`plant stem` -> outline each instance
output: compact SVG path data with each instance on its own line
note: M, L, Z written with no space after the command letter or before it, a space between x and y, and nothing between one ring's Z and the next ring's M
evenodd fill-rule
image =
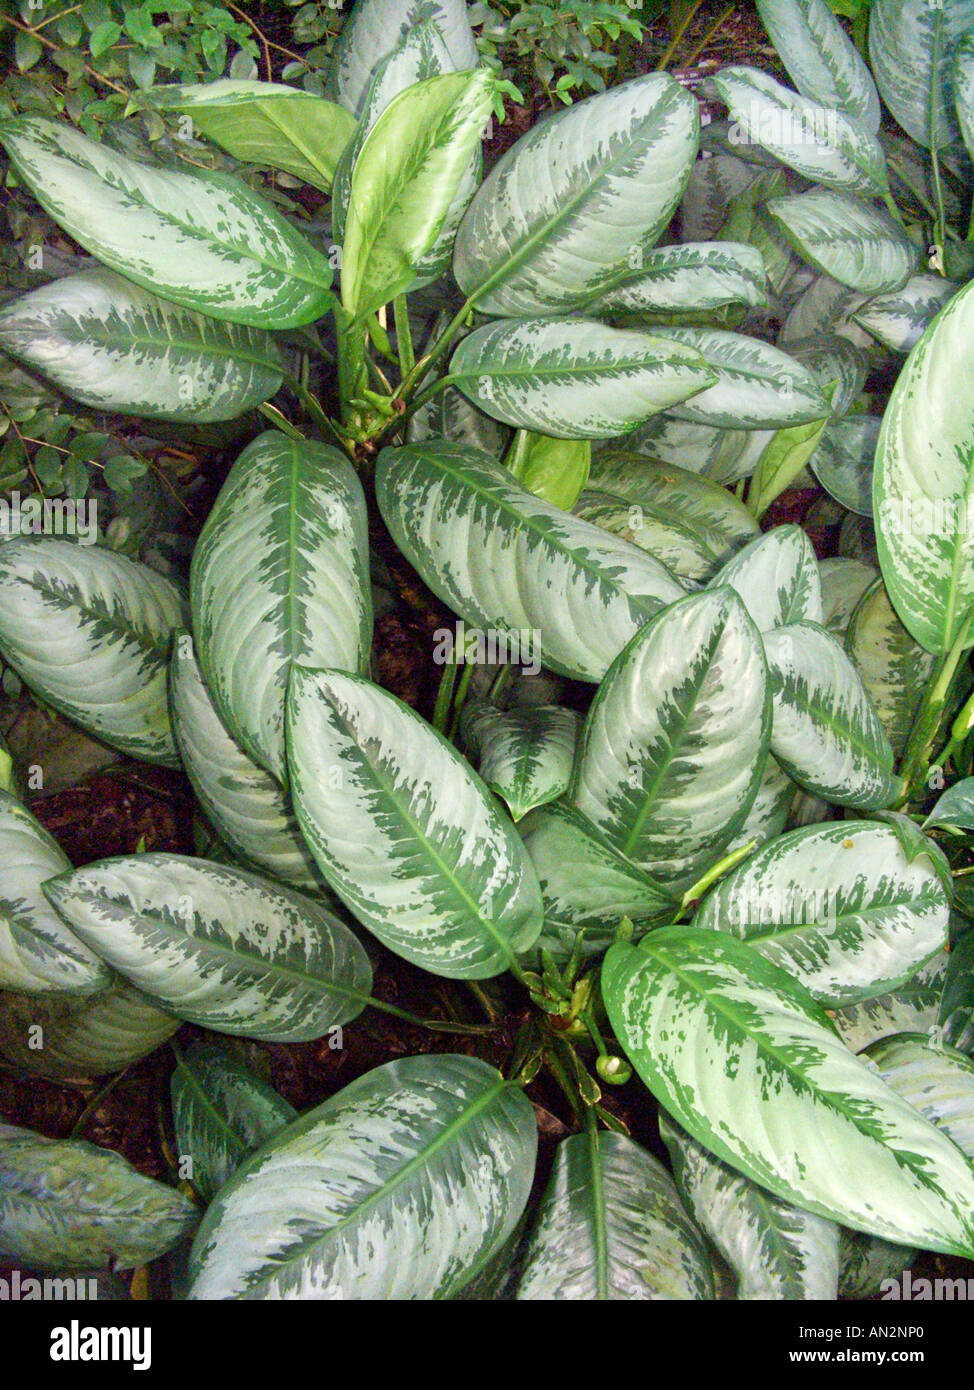
M904 790L898 805L904 804L910 799L920 767L929 772L928 759L951 685L965 651L974 616L973 609L965 619L949 652L942 657L927 686L908 739L901 767L901 774L904 781Z
M454 317L447 325L440 337L427 353L416 362L412 369L402 381L396 393L396 399L406 399L414 388L429 372L433 365L444 355L463 326L477 299L479 291L469 297Z
M342 423L348 423L353 412L352 400L360 397L365 381L366 330L362 325L356 326L353 319L343 308L336 306L334 310L335 316L338 352L338 382Z
M461 1035L482 1036L489 1035L492 1030L488 1027L479 1025L460 1023L449 1020L431 1019L423 1018L409 1011L371 997L368 1001L368 1006L412 1025L432 1031L450 1033Z
M123 1080L131 1069L131 1064L114 1076L94 1094L85 1106L70 1132L69 1138L77 1139L83 1135L89 1121L99 1106Z
M946 218L944 204L936 127L938 90L940 77L940 61L943 15L942 9L939 5L935 8L934 21L934 36L931 71L929 133L932 174L937 211L935 238L940 255L938 268L941 274L947 276L944 263Z
M257 410L276 428L293 440L302 442L306 442L306 437L294 426L289 422L280 410L264 401Z
M448 723L459 666L458 662L449 662L445 665L438 689L432 721L433 728L444 734Z
M394 300L395 327L401 379L407 377L414 367L416 361L409 318L407 295L398 295Z
M678 24L655 70L660 71L665 70L674 56L677 49L692 21L701 7L703 0L693 0L682 20Z
M709 869L683 895L680 906L684 908L697 899L716 881L757 848L757 840L752 840L743 846L726 855Z
M453 703L451 716L448 731L448 736L452 742L456 734L459 720L469 689L474 670L475 663L467 662L464 666Z
M726 21L736 12L737 7L736 3L732 3L723 11L708 29L701 40L684 60L683 67L689 69L700 56L709 46Z

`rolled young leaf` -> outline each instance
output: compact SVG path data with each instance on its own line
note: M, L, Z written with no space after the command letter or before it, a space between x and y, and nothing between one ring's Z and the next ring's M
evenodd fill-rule
M47 878L70 871L72 866L62 850L17 798L0 789L0 988L32 994L89 994L107 985L111 971L68 929L46 901L41 886Z
M504 641L505 659L523 662L534 653L550 669L577 679L597 681L643 623L685 591L659 561L590 524L570 516L518 486L506 470L479 450L432 441L381 452L376 469L376 498L384 520L400 550L437 595L468 622Z
M145 98L155 109L188 115L197 130L239 161L284 171L328 193L342 152L355 134L355 119L338 104L288 85L247 79L218 79L214 81L187 85L167 84L151 88Z
M358 940L339 919L309 899L244 871L172 854L149 853L106 860L48 881L44 893L77 934L152 1002L186 1020L217 1031L275 1041L304 1041L321 1037L329 1029L355 1018L368 1003L371 981L370 963Z
M190 1263L192 1299L289 1299L422 1300L453 1297L479 1273L515 1229L530 1193L537 1145L537 1128L531 1105L519 1088L481 1060L453 1055L411 1057L384 1065L362 1076L269 1141L240 1168L209 1209L194 1242Z
M170 1082L173 1122L179 1163L189 1159L192 1166L187 1175L205 1201L211 1201L249 1154L299 1117L292 1106L223 1047L204 1043L180 1053Z
M892 827L871 822L846 820L834 824L796 829L765 846L721 880L705 899L693 920L694 927L727 932L749 942L765 957L796 977L821 1004L836 1009L904 987L946 944L949 909L948 897L930 858L920 855L909 861Z
M729 1265L737 1280L736 1297L742 1300L781 1300L796 1301L835 1300L838 1296L839 1258L839 1227L771 1194L711 1154L664 1111L660 1115L660 1134L670 1153L675 1180L690 1213Z
M196 423L231 420L277 393L282 383L282 363L276 343L266 332L208 318L161 299L108 270L99 269L59 278L0 309L0 348L46 376L75 400L101 411Z
M143 165L62 125L37 117L19 117L0 124L0 138L18 174L52 218L99 260L139 285L175 303L230 322L279 329L307 324L325 313L332 302L333 273L326 257L299 233L270 204L238 180L222 174L195 175Z
M869 131L875 131L881 122L879 96L869 68L825 0L757 0L757 8L766 30L792 80L803 95L827 107L837 108Z
M884 417L876 452L873 487L874 516L881 567L889 596L904 626L929 653L946 653L955 641L974 601L974 536L970 524L970 500L974 462L974 391L967 376L956 371L956 364L964 359L974 323L974 286L968 286L950 301L910 354L896 382Z
M647 332L611 328L593 319L507 319L477 328L462 341L450 360L450 379L476 406L505 423L564 438L606 438L629 432L650 415L676 405L714 385L719 377L695 348Z
M497 810L486 789L452 745L404 703L364 679L335 671L315 671L294 667L288 694L288 748L293 804L306 841L332 888L361 922L394 952L435 974L450 978L483 979L513 967L517 953L529 949L541 931L542 909L538 880L513 826Z
M764 634L774 708L770 749L788 773L800 786L840 805L875 811L891 805L900 791L900 782L893 770L893 753L873 703L857 671L835 639L813 622L801 621Z
M187 621L183 601L174 587L154 570L100 546L77 544L65 538L14 538L0 546L0 652L28 686L46 702L103 742L134 758L171 767L179 767L166 701L166 671L173 634Z
M974 1249L974 1168L958 1148L844 1046L825 1014L800 985L745 944L725 935L678 927L653 931L636 947L619 943L609 950L602 973L602 991L611 1024L643 1080L660 1102L699 1143L758 1185L814 1214L897 1242L969 1257Z
M191 596L198 658L208 689L221 719L247 753L281 782L286 782L284 743L284 700L290 669L296 663L361 671L368 660L372 633L372 605L368 577L367 515L363 489L346 456L337 449L309 441L295 441L276 431L267 431L254 440L237 459L205 523L193 554Z
M570 310L637 276L644 253L652 247L679 203L697 152L699 120L697 101L667 74L653 72L547 116L501 157L476 195L460 226L454 254L454 274L461 288L485 314L519 316Z
M714 1297L709 1255L700 1234L684 1209L670 1177L661 1164L630 1138L602 1130L564 1139L556 1151L554 1168L525 1251L523 1272L517 1286L517 1300L625 1301L668 1300L709 1300Z
M249 758L223 726L205 684L188 634L179 634L174 645L169 688L173 727L183 766L205 814L226 844L248 864L304 892L328 894L328 889L300 833L291 805L275 779Z
M770 732L770 698L761 638L739 598L728 589L689 596L671 605L643 628L613 664L599 688L583 726L570 793L571 802L615 850L667 884L687 886L714 861L743 823L762 777Z

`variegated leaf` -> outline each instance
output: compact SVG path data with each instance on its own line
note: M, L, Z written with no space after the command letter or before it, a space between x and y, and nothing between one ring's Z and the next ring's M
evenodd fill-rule
M153 570L103 547L78 544L64 538L16 538L0 546L0 653L33 691L49 704L103 742L135 758L172 767L179 766L166 704L166 671L173 634L187 621L183 602L173 586Z
M876 136L834 106L822 105L792 91L767 74L751 67L731 65L721 68L711 82L741 134L804 177L826 187L869 196L882 195L888 188L884 151Z
M796 786L773 757L769 753L755 798L740 829L725 847L724 853L729 854L746 847L759 847L778 838L785 829L796 794Z
M424 21L407 31L398 45L377 65L371 78L358 126L342 153L335 172L332 194L332 233L336 242L343 242L351 189L353 169L367 137L384 110L398 95L415 84L455 70L449 52L437 25L431 21Z
M955 282L934 274L918 274L912 276L899 292L871 297L853 315L855 322L864 328L886 348L899 353L909 353L918 342L935 317L961 287Z
M846 416L857 401L865 385L869 370L869 361L865 353L848 339L835 334L819 334L812 338L789 340L788 353L811 372L825 394L829 394L832 414L839 417Z
M683 598L646 625L617 658L598 690L583 727L570 794L571 801L615 850L664 882L688 886L741 828L763 775L770 730L770 698L760 636L738 597L727 588Z
M309 899L245 871L172 854L149 853L106 860L46 882L46 896L83 941L157 1005L186 1020L217 1031L274 1041L304 1041L319 1038L330 1029L356 1017L368 1003L372 974L367 955L353 934L339 919Z
M872 1299L885 1292L884 1281L891 1278L899 1281L915 1260L917 1252L913 1248L893 1243L862 1233L841 1229L840 1234L840 1256L839 1297L843 1299Z
M427 1300L453 1297L483 1269L515 1229L531 1190L538 1130L531 1105L518 1087L481 1060L455 1055L413 1057L386 1064L361 1077L283 1131L247 1160L209 1209L197 1235L190 1258L191 1299Z
M729 305L760 307L767 303L766 274L763 258L757 248L742 243L708 241L695 243L687 242L660 247L645 253L638 277L605 292L587 306L588 313L602 317L636 314L668 314L685 310L710 311Z
M86 1142L51 1139L21 1128L0 1123L0 1258L43 1268L68 1269L135 1268L160 1257L195 1228L200 1213L183 1194L139 1173L118 1153Z
M256 327L280 329L308 323L325 313L332 301L333 272L326 257L288 223L274 207L237 179L216 172L196 175L138 163L69 127L37 117L18 117L0 125L0 138L19 176L53 219L87 250L112 269L166 299L215 318Z
M885 729L895 756L899 758L903 752L927 686L936 665L936 658L921 647L904 628L891 604L881 579L877 579L863 595L850 620L845 639L845 648L859 672Z
M299 1117L293 1107L228 1051L219 1045L202 1043L180 1054L170 1081L170 1089L177 1158L183 1165L188 1158L192 1165L187 1175L205 1202L211 1201L248 1155Z
M654 327L653 334L682 344L699 354L717 378L715 384L672 408L675 415L688 420L728 428L775 429L821 418L829 413L828 401L809 372L785 352L759 339L717 329Z
M293 802L304 836L329 884L360 921L393 951L434 974L460 979L485 979L511 967L517 953L529 949L541 931L542 909L538 880L516 831L495 806L485 788L451 744L406 705L364 679L335 671L311 671L295 666L288 691L288 751Z
M872 517L873 466L881 422L878 416L855 414L842 419L833 420L828 423L809 461L809 467L824 489L844 507L862 516Z
M792 80L803 95L825 106L835 107L870 131L876 131L880 121L879 97L869 68L839 22L826 0L757 0L757 8L766 30Z
M93 995L79 997L59 995L42 998L11 993L0 996L0 1052L17 1067L61 1083L120 1071L141 1060L166 1042L180 1028L179 1020L156 1007L143 994L116 975L106 987ZM39 1037L44 1045L36 1046Z
M328 889L302 837L290 803L274 778L250 758L225 729L204 681L188 635L182 633L175 642L170 672L170 702L174 733L184 769L205 814L224 842L246 863L304 892L328 894Z
M803 620L818 622L822 616L821 582L815 553L805 532L795 524L777 527L752 541L728 560L711 580L710 588L729 587L737 593L754 622L762 633Z
M826 333L843 337L864 350L874 345L874 341L866 331L853 321L852 315L867 302L867 296L857 293L828 275L818 275L800 295L787 314L777 339L779 345L789 350L793 342L803 342Z
M768 213L800 256L819 271L847 288L869 295L895 292L903 288L916 268L917 249L889 214L864 201L832 192L813 191L791 197L771 199L767 205Z
M672 920L680 911L678 895L615 850L598 836L594 827L573 808L559 801L530 812L519 827L541 885L544 905L544 927L537 944L564 962L570 957L579 937L584 958L603 951L616 939L619 923L626 916L634 925L638 936L649 927Z
M931 653L946 653L956 640L974 601L974 540L969 523L974 457L970 442L974 433L974 390L967 374L957 372L957 363L965 360L974 324L974 285L969 285L952 299L910 354L894 386L878 440L874 473L874 504L877 542L883 575L891 601L908 631Z
M553 705L543 705L505 712L483 701L465 704L460 727L468 752L474 756L480 777L507 805L514 820L519 822L530 810L558 798L569 786L580 719L574 711Z
M48 904L40 887L47 878L72 870L70 862L57 844L16 797L0 789L0 988L7 990L24 991L32 995L51 992L88 994L106 986L111 975L106 966L69 930Z
M604 1131L570 1136L557 1149L554 1168L525 1251L523 1271L517 1287L518 1301L601 1301L712 1300L715 1294L706 1243L683 1207L669 1174L656 1159L624 1135Z
M798 979L819 1002L835 1009L900 988L945 945L949 908L946 892L930 859L920 855L909 861L892 827L867 821L844 821L794 830L759 850L716 885L692 920L695 927L730 933L752 944L760 953Z
M957 1147L846 1049L825 1014L798 983L747 945L724 934L679 927L653 931L637 946L617 944L608 952L600 981L611 1025L648 1088L685 1129L714 1155L777 1196L819 1216L896 1241L970 1257L974 1246L974 1168Z
M221 719L249 756L285 783L284 700L290 671L296 663L361 671L368 660L372 633L372 609L369 585L366 505L361 485L347 458L336 449L307 441L293 441L276 431L267 431L251 443L237 459L207 519L192 558L192 605L198 658L209 691Z
M837 557L819 561L823 609L821 624L833 635L843 642L853 611L865 592L879 576L875 567L854 559Z
M503 467L479 451L434 441L381 452L376 469L376 494L380 511L399 549L437 595L468 622L503 638L511 660L524 661L526 651L537 652L546 667L573 678L598 682L618 653L652 615L684 593L681 585L658 561L597 527L570 516L519 487Z
M664 1111L659 1116L661 1136L670 1153L676 1184L690 1213L730 1267L736 1279L736 1298L741 1300L832 1301L838 1297L839 1257L839 1229L836 1224L777 1197L714 1156Z
M511 429L480 410L457 389L448 386L412 416L407 424L407 443L417 443L433 440L442 440L482 450L496 460L501 460L505 455L512 437Z
M953 77L951 61L958 38L974 26L974 1L964 0L874 0L870 9L869 54L876 83L886 105L900 125L915 142L928 148L952 143L959 135L953 108Z
M433 277L441 267L423 263L443 237L446 244L442 270L448 265L448 248L467 203L457 197L464 186L467 200L475 190L470 168L479 152L482 134L493 108L492 79L486 68L470 73L447 73L410 86L391 101L366 137L354 165L343 244L342 297L346 311L361 319L413 287L423 273Z
M865 1055L875 1065L889 1086L955 1143L969 1159L974 1159L974 1061L956 1049L941 1042L934 1045L927 1035L916 1033L900 1033L883 1039L871 1045Z
M361 116L371 82L380 63L396 48L414 27L427 22L435 24L457 72L473 69L479 61L475 37L470 25L464 0L358 0L345 22L335 43L327 84L328 94L357 117Z
M928 1030L936 1026L949 962L953 957L944 950L939 952L904 985L890 993L847 1006L831 1013L834 1024L850 1050L858 1052L879 1039L898 1032Z
M460 343L450 362L450 379L479 409L508 424L566 438L605 438L627 433L654 412L673 407L712 386L719 376L693 347L648 332L613 328L594 320L578 318L506 319L477 328Z
M856 668L836 640L815 622L802 621L764 633L774 709L770 747L774 755L797 784L839 805L874 811L889 806L899 793L900 783L893 770L893 753L879 716Z
M154 109L189 115L195 129L239 161L281 170L327 193L330 189L338 161L357 130L354 118L342 107L313 94L285 84L246 79L222 79L189 85L167 84L151 88L146 97Z
M101 411L196 423L232 420L278 392L283 378L279 350L269 333L235 324L224 324L161 299L108 270L99 269L57 279L8 304L0 313L0 348L44 375L77 401Z
M706 242L716 238L724 224L735 200L746 191L757 175L757 170L750 164L732 154L717 152L706 158L699 159L693 164L680 208L680 223L682 238L687 242ZM701 144L706 133L707 127L702 132Z
M597 453L589 477L589 491L583 494L575 508L576 514L621 536L660 559L682 582L707 581L732 554L758 534L758 525L748 511L728 490L680 467L661 464L633 452L612 450Z
M943 978L943 988L936 1020L936 1027L940 1037L946 1044L969 1056L974 1054L974 934L967 932L952 948ZM925 1024L907 1021L902 1024L902 1031L920 1031ZM934 1025L927 1023L927 1029Z
M652 247L678 205L697 151L699 120L697 101L666 73L651 73L572 105L539 122L501 157L476 195L461 224L454 254L454 273L465 295L474 297L480 311L496 315L529 315L577 308L635 276L641 254Z

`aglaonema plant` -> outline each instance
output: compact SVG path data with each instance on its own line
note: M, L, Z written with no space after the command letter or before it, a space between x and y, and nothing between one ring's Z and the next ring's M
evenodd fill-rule
M11 173L100 265L48 283L0 309L0 348L93 411L186 423L245 420L250 433L196 541L189 592L133 558L63 539L16 537L0 546L0 653L36 696L123 754L186 771L215 836L207 858L145 853L73 868L14 793L0 794L0 1040L9 1059L55 1078L118 1072L190 1022L213 1033L281 1043L323 1038L381 1003L373 999L369 939L445 982L496 981L531 1010L506 1073L461 1053L414 1056L379 1066L301 1117L216 1039L177 1052L171 1115L196 1204L75 1142L0 1135L0 1253L46 1267L146 1261L173 1247L198 1220L186 1285L190 1298L716 1298L824 1299L873 1290L921 1249L974 1258L972 937L945 952L954 895L961 915L974 809L967 654L974 641L974 566L967 528L974 398L962 364L974 321L968 242L949 211L971 196L957 137L971 137L974 4L873 4L870 69L822 0L762 0L758 8L798 91L740 65L718 71L710 94L729 114L701 129L698 99L659 71L542 118L482 176L482 143L496 100L461 5L360 0L338 43L327 98L256 80L155 88L145 99L240 161L282 171L330 196L332 241L312 236L237 178L136 161L50 120L18 115L0 127ZM430 723L374 681L371 559L389 542L461 624ZM821 563L800 525L759 526L778 495L815 474L843 522L841 556ZM529 1209L538 1131L525 1089L543 1070L562 1091L571 1125L541 1200ZM606 1092L622 1083L658 1114L673 1173L629 1136ZM132 1205L124 1229L75 1194L88 1173ZM496 647L547 674L541 704L508 664L478 679ZM438 1018L428 1026L475 1035L487 1026Z

